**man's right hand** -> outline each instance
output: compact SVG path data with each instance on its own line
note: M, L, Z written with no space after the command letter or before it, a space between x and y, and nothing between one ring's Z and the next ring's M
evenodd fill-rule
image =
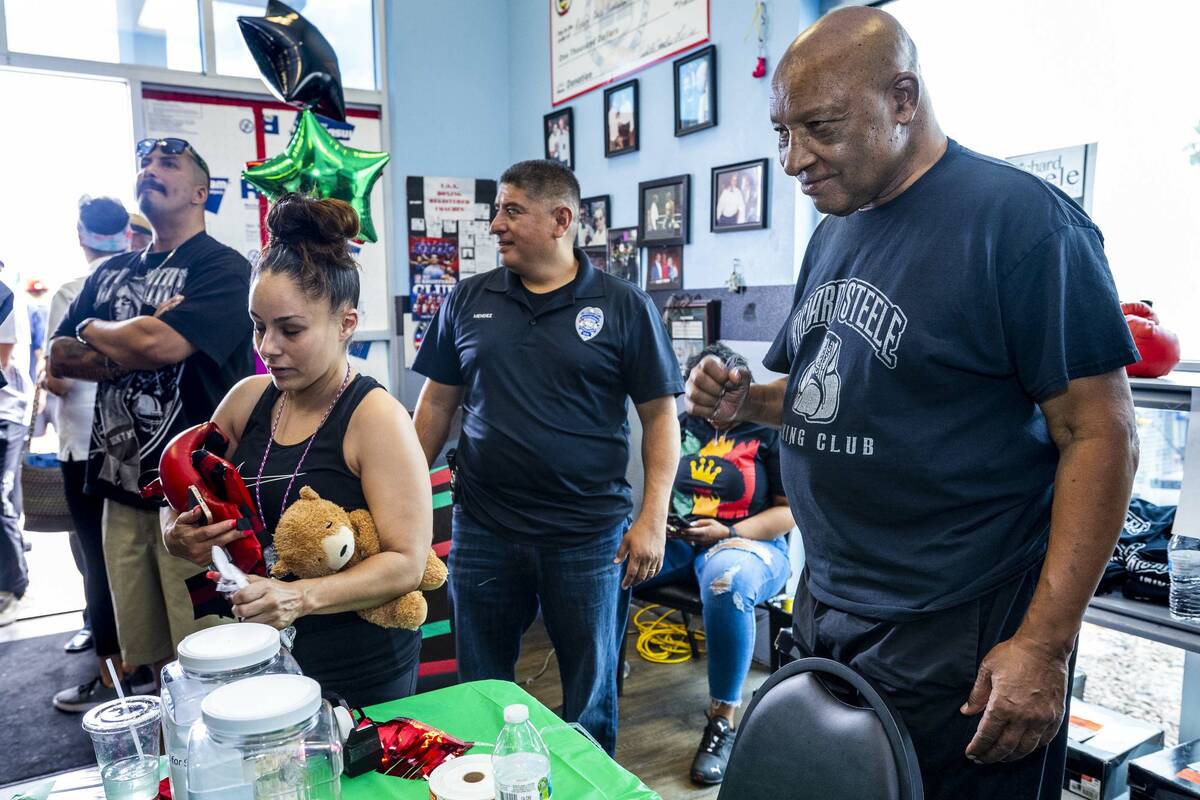
M693 369L687 380L685 395L685 411L689 414L720 423L744 419L741 415L748 400L751 381L749 371L742 366L728 370L722 361L715 356L710 355L701 360Z
M203 524L205 520L201 507L197 506L180 514L172 521L163 521L163 537L166 548L171 555L185 559L199 566L206 567L212 563L212 545L224 546L242 538L247 533L235 529L236 520L226 520L207 525Z

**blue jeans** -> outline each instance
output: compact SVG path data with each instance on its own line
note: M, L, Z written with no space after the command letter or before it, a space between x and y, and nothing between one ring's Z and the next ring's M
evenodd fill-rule
M709 689L711 700L736 706L740 704L744 682L752 659L756 631L754 606L783 590L790 568L785 537L763 542L735 537L704 549L680 539L669 539L666 544L663 568L656 577L641 585L647 588L667 584L697 581L703 603Z
M22 511L21 472L24 453L24 441L28 427L12 421L0 420L0 471L2 475L0 482L0 592L9 592L19 599L24 595L28 586L28 568L24 552L24 536L19 522Z
M459 673L464 680L496 679L513 681L522 636L535 619L539 608L558 659L564 695L563 719L579 722L611 756L615 753L617 729L617 673L620 641L624 635L630 595L620 587L624 566L612 563L621 539L629 526L629 520L576 546L522 544L484 526L455 506L452 521L452 543L448 567Z

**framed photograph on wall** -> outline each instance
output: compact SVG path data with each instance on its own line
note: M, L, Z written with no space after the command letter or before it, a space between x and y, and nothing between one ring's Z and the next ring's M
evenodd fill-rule
M718 341L720 332L720 301L715 299L674 302L669 300L664 309L664 318L674 351L685 379L687 375L687 361L701 353L704 347Z
M681 175L639 183L639 222L638 239L640 246L661 245L681 245L687 243L689 238L690 198L690 175Z
M605 157L610 157L639 150L640 130L638 95L638 80L634 79L605 90L604 95Z
M570 169L574 170L573 109L569 107L565 109L544 115L544 132L545 158L557 161Z
M674 135L678 137L716 126L717 122L717 104L716 49L714 44L674 61Z
M637 227L609 228L607 236L607 272L630 282L636 285L640 285L640 270L637 235Z
M601 271L605 271L607 263L607 251L605 247L584 247L582 250L593 268Z
M683 280L683 245L670 245L668 246L653 246L645 248L646 256L646 290L678 290L682 288Z
M611 218L610 195L605 195L583 198L581 201L577 245L582 248L596 247L605 248L607 243L608 222Z
M717 233L767 228L769 160L764 158L712 168L710 200L710 230Z

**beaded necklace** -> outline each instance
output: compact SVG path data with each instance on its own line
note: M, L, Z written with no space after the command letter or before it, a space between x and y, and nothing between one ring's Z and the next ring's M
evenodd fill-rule
M315 431L308 439L305 447L284 491L280 512L281 518L286 508L287 500L295 479L300 472L303 463L313 442L348 385L350 381L351 368L348 361L344 379L337 393L325 411ZM277 430L287 404L288 397L287 393L283 393L283 397L278 411L272 424L270 434L256 478L255 487L255 495L260 513L263 508L260 491L263 473L274 441Z

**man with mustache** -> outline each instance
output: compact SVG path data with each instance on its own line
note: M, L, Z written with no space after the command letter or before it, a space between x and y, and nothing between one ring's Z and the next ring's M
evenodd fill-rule
M774 72L770 110L782 166L825 216L811 236L797 283L793 310L763 363L788 379L752 386L747 373L708 358L688 378L687 411L714 421L749 420L780 427L782 482L804 540L807 562L795 604L794 637L801 653L833 658L865 674L893 701L912 735L927 799L1059 798L1062 786L1067 728L1063 720L1075 644L1083 614L1121 531L1138 458L1134 414L1124 367L1138 358L1118 303L1099 229L1066 195L1034 176L950 141L938 125L911 39L893 17L877 9L855 7L832 11L793 41Z
M219 401L237 380L252 374L251 326L248 315L249 264L241 255L206 235L204 214L210 179L207 165L191 145L182 139L144 139L135 149L140 169L136 183L139 207L154 229L150 247L110 258L89 277L57 329L50 348L49 372L55 377L94 381L98 383L86 477L86 491L104 497L103 539L122 658L126 668L169 661L183 636L219 621L214 616L195 620L185 580L197 571L194 565L170 556L163 545L157 506L138 497L140 475L157 469L163 447L179 431L209 419Z

